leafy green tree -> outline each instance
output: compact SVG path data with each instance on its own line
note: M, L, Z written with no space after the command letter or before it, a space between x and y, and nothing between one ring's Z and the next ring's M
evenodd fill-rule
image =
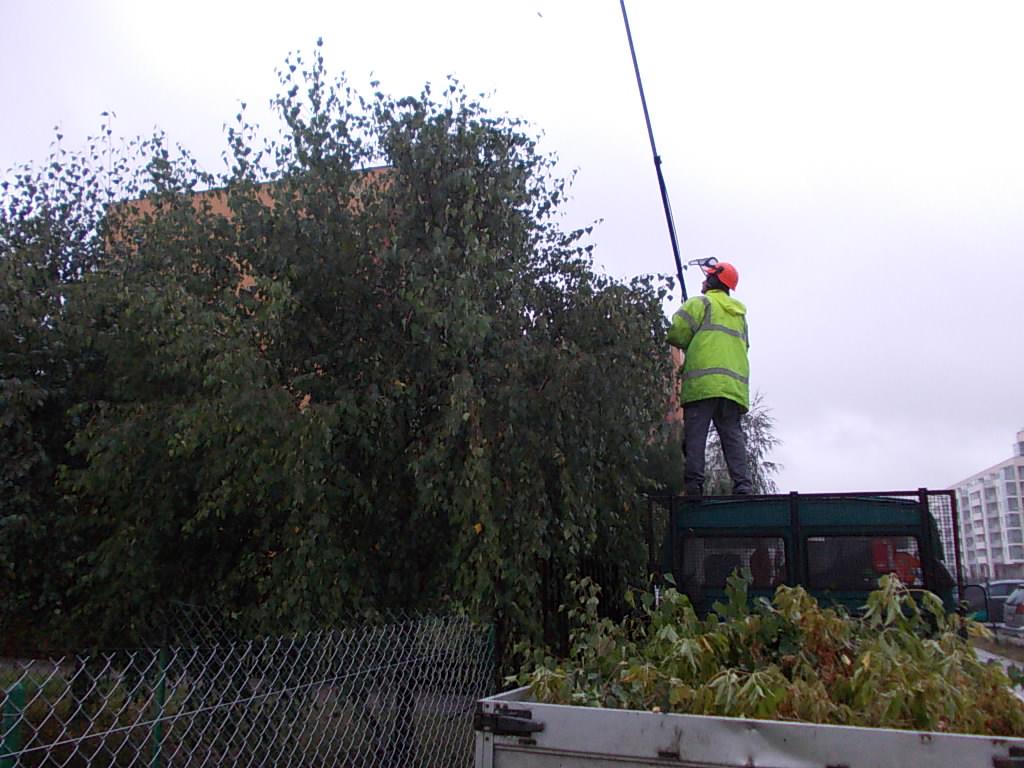
M117 169L97 163L101 153L94 143L88 155L71 154L60 145L60 134L51 161L38 173L26 167L12 169L0 188L3 206L0 215L0 628L6 645L22 633L66 609L65 598L71 578L66 558L71 542L54 534L57 523L72 510L54 482L57 469L71 460L65 447L75 427L66 414L80 361L61 321L68 287L80 283L103 253L96 226L102 215L105 185L100 180Z
M122 203L81 211L89 237L62 239L61 248L93 257L74 279L59 281L60 300L47 318L72 351L73 386L57 411L68 455L49 469L35 502L57 496L67 505L44 540L62 536L70 548L46 566L69 573L64 601L75 606L66 636L103 643L140 636L171 599L218 606L257 632L307 628L361 612L456 607L498 622L504 638L554 639L542 592L560 594L569 576L598 567L609 591L642 572L645 547L637 497L648 438L662 417L669 363L664 351L663 283L646 277L623 283L593 272L587 230L563 231L557 218L569 188L520 121L493 116L454 82L415 97L359 96L343 81L330 81L318 50L310 61L289 59L276 105L285 125L279 138L262 140L241 111L229 135L230 170L219 178L202 173L186 152L171 152L159 135L116 162ZM6 193L17 204L40 184L73 208L93 182L56 164L57 180L24 177ZM48 212L14 207L1 226L12 229L48 220ZM15 242L2 261L20 265L29 254Z
M684 465L682 449L683 441L683 422L663 422L653 431L645 451L643 473L649 483L648 492L657 495L681 495L684 491Z

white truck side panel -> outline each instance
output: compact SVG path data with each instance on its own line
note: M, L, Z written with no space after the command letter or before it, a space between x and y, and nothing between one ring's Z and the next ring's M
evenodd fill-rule
M481 717L476 734L476 768L572 768L586 766L597 768L628 768L632 766L683 766L695 768L751 768L757 766L783 768L1024 768L1024 740L980 736L659 713L539 704L528 700L528 689L522 688L482 700L478 705ZM516 735L500 735L485 729L496 726L487 716L511 713L512 720L543 726L539 731Z

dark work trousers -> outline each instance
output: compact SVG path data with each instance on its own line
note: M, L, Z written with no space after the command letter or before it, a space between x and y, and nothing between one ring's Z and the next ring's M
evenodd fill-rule
M706 460L705 453L709 426L713 422L718 433L728 470L733 483L733 494L753 494L751 478L747 462L745 438L741 427L742 407L734 401L724 398L710 398L684 404L684 419L685 489L688 496L703 496Z

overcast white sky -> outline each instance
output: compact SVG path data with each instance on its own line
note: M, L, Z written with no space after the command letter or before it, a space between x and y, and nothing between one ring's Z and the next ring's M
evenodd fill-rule
M662 2L631 0L626 4L685 261L712 256L735 263L742 277L736 295L750 308L752 385L764 394L777 420L782 490L821 491L944 487L1010 456L1015 433L1024 423L1021 298L1024 293L1024 44L1024 4L1015 0L839 2ZM373 76L393 95L408 93L453 74L497 111L528 119L544 136L542 147L559 155L566 171L579 170L566 226L603 219L594 236L598 264L616 276L675 271L618 1L609 0L303 2L0 0L0 171L20 162L44 160L58 123L72 148L99 130L103 110L116 112L115 135L148 135L158 126L216 171L225 142L223 126L246 100L252 116L271 126L267 103L277 91L276 71L289 51L309 51L322 35L327 64L362 90ZM686 274L691 295L700 289L693 270Z

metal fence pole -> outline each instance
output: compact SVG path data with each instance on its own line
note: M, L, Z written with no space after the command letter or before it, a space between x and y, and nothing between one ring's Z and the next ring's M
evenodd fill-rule
M19 760L18 755L22 747L21 732L21 722L25 706L25 692L23 684L17 681L6 690L2 722L3 743L0 758L0 768L15 768Z
M150 768L161 768L161 750L164 733L164 726L163 721L166 691L166 673L168 662L168 653L166 647L160 649L158 656L159 677L157 685L155 702L156 710L155 721L152 732L152 755Z

